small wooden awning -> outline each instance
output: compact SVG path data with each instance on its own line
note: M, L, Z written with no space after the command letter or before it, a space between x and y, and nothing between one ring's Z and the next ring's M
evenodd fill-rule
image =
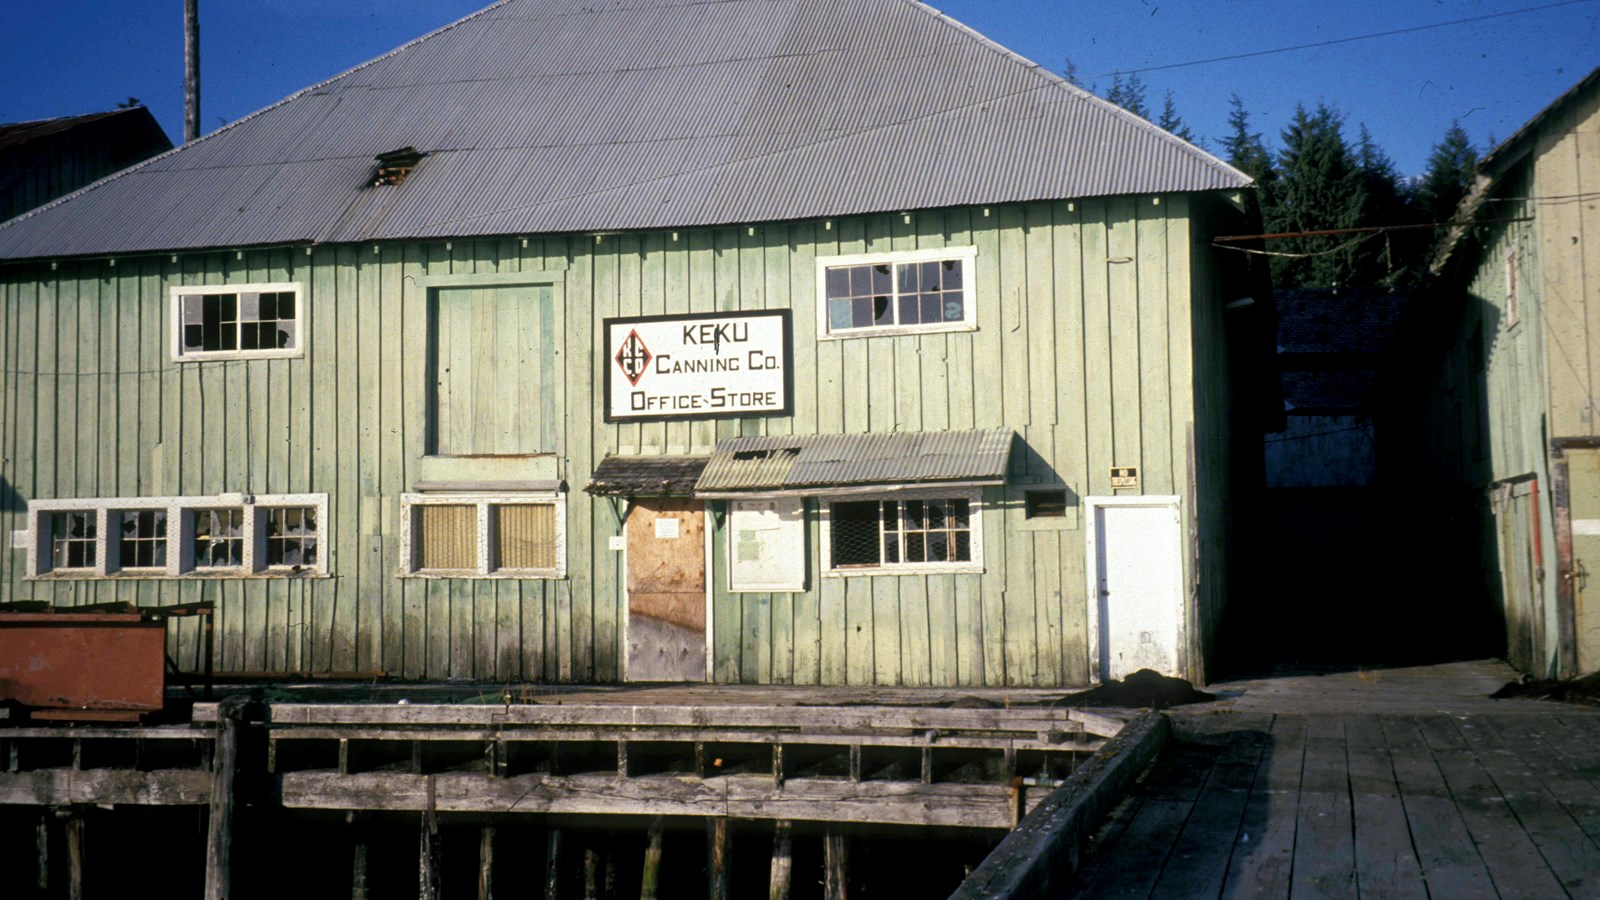
M972 431L753 437L730 438L721 442L695 485L695 495L709 499L757 494L813 494L855 490L887 490L950 486L996 485L1004 483L1014 434L1009 428Z
M696 483L708 461L708 457L659 455L645 456L627 456L611 455L602 460L584 490L594 496L692 496Z

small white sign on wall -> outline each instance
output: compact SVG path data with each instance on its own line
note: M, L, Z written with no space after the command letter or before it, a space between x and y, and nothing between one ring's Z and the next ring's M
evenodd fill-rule
M731 501L729 517L729 589L733 591L756 592L798 592L806 590L806 564L803 501L797 496L756 500Z
M655 538L660 539L677 539L680 535L680 519L663 517L655 520Z

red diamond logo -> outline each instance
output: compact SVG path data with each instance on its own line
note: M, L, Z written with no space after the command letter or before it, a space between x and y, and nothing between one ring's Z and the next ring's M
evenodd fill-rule
M636 330L631 330L627 338L623 341L615 359L621 370L628 379L631 385L636 386L647 370L648 365L653 356L643 342Z

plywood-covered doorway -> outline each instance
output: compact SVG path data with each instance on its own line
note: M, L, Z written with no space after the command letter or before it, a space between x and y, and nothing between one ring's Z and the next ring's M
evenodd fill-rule
M704 681L706 671L706 577L705 514L702 502L680 498L636 499L626 521L627 567L626 678L631 681Z

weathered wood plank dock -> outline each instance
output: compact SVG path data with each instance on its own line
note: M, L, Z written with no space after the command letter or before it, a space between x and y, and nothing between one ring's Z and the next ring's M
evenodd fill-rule
M1600 711L1539 701L1492 701L1486 695L1515 674L1493 662L1445 666L1281 679L1222 687L1226 700L1174 713L1175 741L1099 831L1068 893L1072 897L1600 897Z

